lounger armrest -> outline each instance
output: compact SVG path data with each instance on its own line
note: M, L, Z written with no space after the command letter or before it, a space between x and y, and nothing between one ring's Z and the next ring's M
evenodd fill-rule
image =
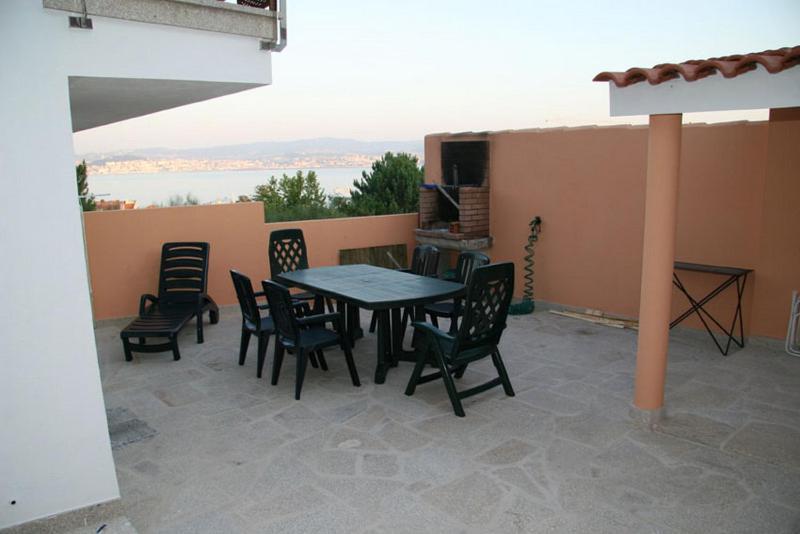
M139 313L139 317L144 316L149 310L152 306L158 304L159 300L158 297L152 294L144 294L140 296ZM151 306L146 305L149 300L152 303Z
M215 302L212 297L206 293L198 293L197 310L198 316L202 313L204 309L208 308L212 310L217 310L218 308Z
M206 293L201 293L199 294L198 295L198 303L199 305L203 305L210 302L213 303L213 299Z

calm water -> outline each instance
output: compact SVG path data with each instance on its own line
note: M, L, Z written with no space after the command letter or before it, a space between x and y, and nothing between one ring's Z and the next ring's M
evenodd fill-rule
M291 175L298 169L271 169L252 171L225 171L162 173L145 173L114 175L89 175L90 191L95 194L108 194L98 198L105 199L136 200L139 208L155 203L166 203L171 196L192 194L202 203L234 200L240 195L252 195L256 186L267 182L272 175L279 177L284 173ZM328 195L341 194L349 195L348 191L354 180L361 177L362 168L339 167L314 169L321 185Z

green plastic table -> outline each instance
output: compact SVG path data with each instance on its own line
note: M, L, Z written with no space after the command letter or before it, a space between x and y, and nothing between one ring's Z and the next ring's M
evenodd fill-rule
M281 274L275 277L276 281L288 286L300 288L337 301L340 310L344 304L348 338L354 344L357 312L359 308L373 310L377 317L377 364L375 372L375 383L384 383L388 367L396 365L398 361L415 361L413 353L402 349L403 334L401 323L401 308L414 307L416 317L423 318L425 305L463 294L465 287L461 284L384 268L358 264L305 269Z

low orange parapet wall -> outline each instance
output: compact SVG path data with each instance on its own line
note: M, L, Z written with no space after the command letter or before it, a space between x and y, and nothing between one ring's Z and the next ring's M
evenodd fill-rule
M267 253L267 239L270 231L281 228L303 228L311 266L337 265L339 260L339 250L404 243L413 248L417 213L383 216L317 220L265 224L263 207L260 202L235 204L105 212L86 212L84 217L91 281L94 315L97 320L130 316L137 314L140 294L157 292L161 243L172 241L205 241L210 243L209 294L221 305L235 304L236 300L228 271L234 268L250 276L254 283L269 276Z
M490 134L490 232L495 242L488 252L494 261L513 261L517 267L517 296L523 291L524 249L532 216L539 215L545 220L536 252L535 298L578 308L591 308L633 317L638 316L646 171L647 127L611 127L498 132ZM800 249L796 245L796 228L800 225L798 140L800 136L800 109L772 114L770 122L686 126L683 131L676 258L683 261L754 268L745 296L745 328L749 334L780 338L785 335L791 294L800 279ZM227 270L235 267L256 281L268 276L267 235L273 229L296 227L304 229L311 266L337 265L339 250L402 243L412 248L418 214L264 224L262 203L238 204L95 213L84 214L96 319L135 315L140 293L156 291L161 242L196 239L211 242L210 294L222 305L236 302ZM437 183L441 178L440 144L448 134L426 137L426 180ZM731 317L736 300L730 289L707 306L718 317ZM699 295L720 281L712 277L687 272L683 281ZM688 304L675 292L673 317ZM682 325L700 327L699 320Z

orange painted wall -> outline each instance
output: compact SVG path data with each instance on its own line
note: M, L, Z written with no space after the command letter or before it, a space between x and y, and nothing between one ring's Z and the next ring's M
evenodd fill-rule
M755 266L757 274L753 310L752 330L774 337L785 337L788 321L792 290L800 290L800 108L771 110L769 126L769 141L766 166L766 183L764 191L764 207L760 230L760 247L758 259Z
M260 203L235 204L84 213L84 219L95 320L136 315L138 308L139 296L144 293L157 293L161 243L171 241L206 241L210 243L209 294L220 304L232 303L235 299L228 269L235 265L246 271L257 273L265 261L265 245L263 235L263 209Z
M95 320L131 316L137 314L139 297L143 293L156 293L161 243L168 241L206 241L210 242L209 292L219 305L228 305L236 302L228 270L235 267L256 281L268 277L267 240L269 232L276 228L299 227L304 230L311 266L338 265L338 250L344 248L354 248L403 243L413 246L413 230L418 222L416 214L265 224L263 220L263 207L261 203L236 204L85 213L84 221L92 286Z
M647 139L647 127L617 126L498 132L490 133L491 232L495 243L488 252L495 261L514 261L517 266L517 294L523 291L522 265L529 221L536 214L543 218L543 231L536 250L535 297L540 300L634 317L638 315L643 232ZM745 295L745 327L751 325L750 334L783 337L786 326L780 312L768 296L759 296L763 264L762 226L769 223L787 228L798 228L800 216L785 207L778 209L779 220L764 216L776 210L778 197L800 198L796 191L785 184L792 168L797 169L778 153L789 150L796 138L785 140L783 150L770 146L770 157L780 163L769 163L780 185L773 197L764 197L769 135L775 124L742 122L711 125L688 125L683 128L676 253L676 260L756 268ZM438 134L426 137L426 181L435 182L441 179L439 144L450 135ZM690 291L702 294L721 280L713 277L684 273L680 274ZM708 305L712 313L731 318L735 297L730 291ZM799 273L796 260L792 267L784 254L781 258L783 287L786 276ZM686 307L685 298L675 290L672 307L675 316ZM683 325L700 327L699 321L687 320ZM752 305L760 299L771 301L763 306ZM773 317L763 312L770 307ZM786 245L785 236L777 240Z
M570 306L592 308L627 316L638 316L643 231L647 128L619 126L501 132L490 133L491 232L495 242L489 252L494 261L514 261L518 267L517 294L523 291L522 267L529 220L536 214L545 220L536 255L535 298ZM800 110L773 111L770 122L684 126L683 132L676 256L678 260L755 268L745 296L745 326L750 335L784 337L791 290L800 287L800 211L797 200L800 196ZM235 267L257 280L267 276L266 245L268 233L275 228L298 227L304 229L312 266L337 265L339 249L405 243L412 248L417 214L264 224L261 203L89 213L84 214L96 319L135 315L140 293L156 291L160 243L173 240L205 240L211 243L210 293L221 304L235 303L227 269ZM447 134L426 136L426 181L440 181L439 143ZM703 275L682 274L691 291L701 293L719 280ZM730 318L734 296L730 292L710 304L711 313ZM686 306L685 299L676 291L672 302L675 316ZM699 327L697 320L683 324Z
M496 241L490 252L493 259L514 261L517 266L517 287L520 294L523 288L522 272L524 249L529 232L528 223L536 214L543 218L542 234L536 249L535 295L537 299L570 305L596 308L632 316L638 305L644 206L643 170L646 162L646 137L644 128L623 128L607 129L588 128L519 133L501 133L491 139L491 231Z

